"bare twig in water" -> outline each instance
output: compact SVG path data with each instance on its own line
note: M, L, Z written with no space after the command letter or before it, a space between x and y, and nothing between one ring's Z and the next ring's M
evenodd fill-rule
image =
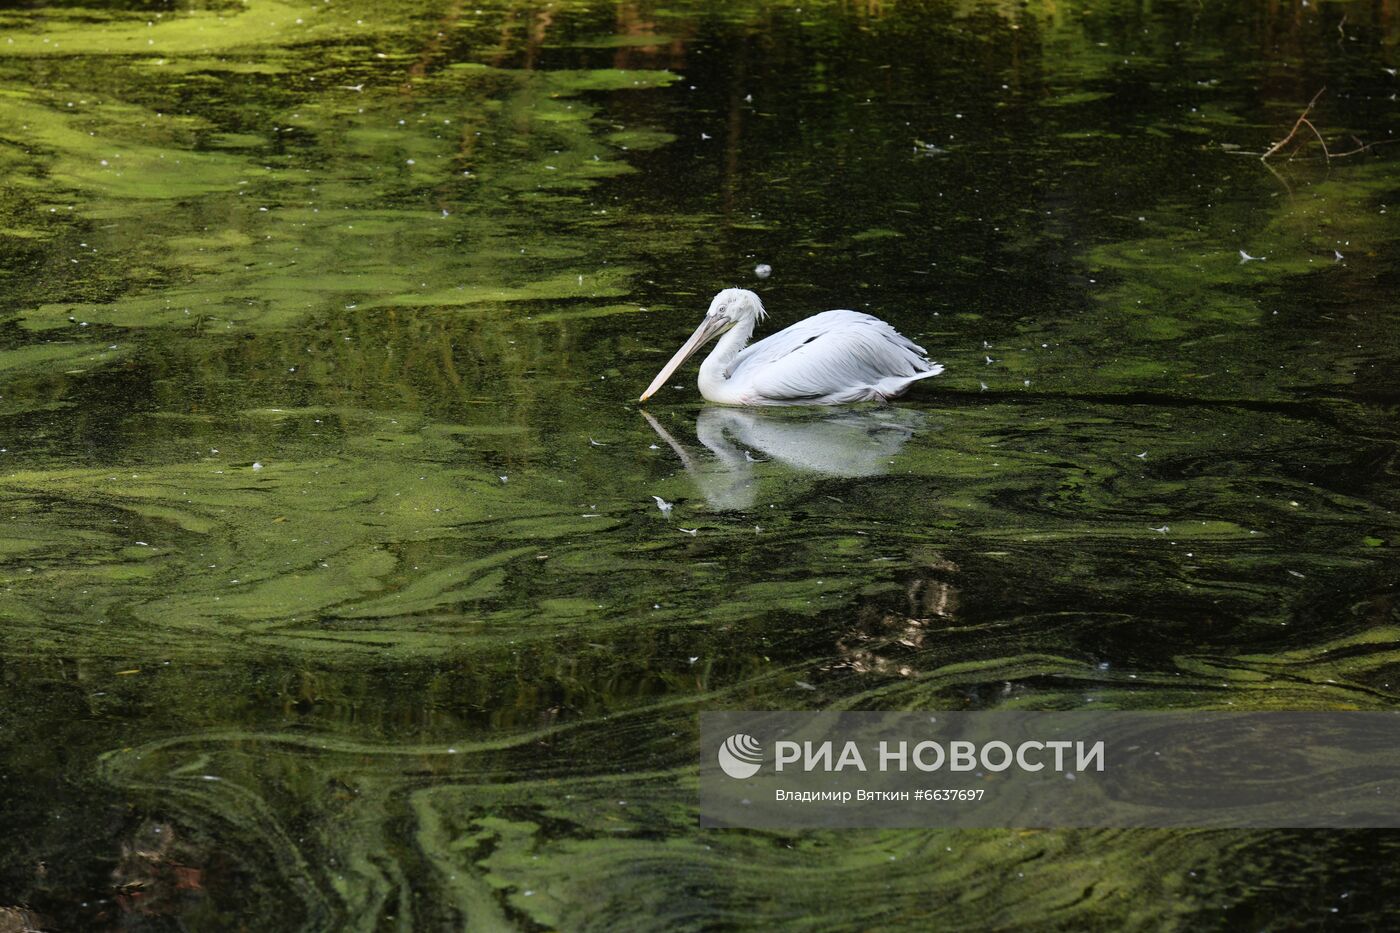
M1227 154L1257 157L1268 166L1268 160L1296 140L1304 126L1313 136L1321 146L1326 161L1362 154L1379 146L1397 143L1400 139L1394 138L1365 143L1355 136L1350 137L1356 147L1342 152L1334 152L1327 143L1325 138L1311 119L1311 113L1317 102L1325 91L1325 87L1317 92L1298 117L1287 135L1264 152L1258 153L1226 147Z
M1287 135L1260 156L1260 160L1266 160L1284 147L1293 140L1302 126L1306 124L1321 138L1316 129L1307 118L1317 101L1326 90L1324 85L1314 96L1297 120ZM1326 147L1324 142L1324 152Z
M1302 119L1301 122L1309 128L1317 139L1322 147L1325 157L1330 160L1332 156L1324 139L1321 134L1310 120Z

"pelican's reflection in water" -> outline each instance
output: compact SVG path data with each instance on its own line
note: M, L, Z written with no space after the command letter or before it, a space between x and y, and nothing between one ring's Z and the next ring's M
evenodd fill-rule
M713 457L694 457L649 412L641 412L653 429L678 455L686 471L712 508L723 510L751 509L757 498L754 465L771 461L797 472L836 478L872 477L887 472L905 443L927 424L927 416L917 410L893 407L858 410L851 409L810 411L745 409L711 406L702 410L695 424L695 436Z

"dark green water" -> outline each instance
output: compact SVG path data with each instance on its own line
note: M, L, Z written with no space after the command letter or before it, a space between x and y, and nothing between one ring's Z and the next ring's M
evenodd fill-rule
M1395 926L1400 838L1361 832L716 832L696 828L697 712L718 709L1385 709L1400 703L1400 309L1399 146L1343 154L1400 130L1400 8L1387 0L1340 3L464 3L249 2L12 5L0 18L0 797L0 929L108 930L847 928L1275 929ZM690 367L642 413L634 400L721 286L756 287L779 327L832 306L873 311L928 347L949 369L894 408L757 414L703 406ZM1306 131L1265 165L1258 158L1325 86L1310 119L1335 159Z

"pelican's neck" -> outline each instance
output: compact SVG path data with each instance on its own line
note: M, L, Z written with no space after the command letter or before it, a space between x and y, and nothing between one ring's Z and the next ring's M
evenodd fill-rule
M712 401L728 401L724 388L729 379L729 366L749 342L755 327L755 320L751 317L738 323L721 337L715 347L700 366L698 383L702 396Z

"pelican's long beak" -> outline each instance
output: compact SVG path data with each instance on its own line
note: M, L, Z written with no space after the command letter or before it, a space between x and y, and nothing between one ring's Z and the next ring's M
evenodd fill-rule
M662 369L638 400L645 401L664 385L673 373L692 355L711 340L718 336L731 327L734 323L721 315L707 315L693 334Z

